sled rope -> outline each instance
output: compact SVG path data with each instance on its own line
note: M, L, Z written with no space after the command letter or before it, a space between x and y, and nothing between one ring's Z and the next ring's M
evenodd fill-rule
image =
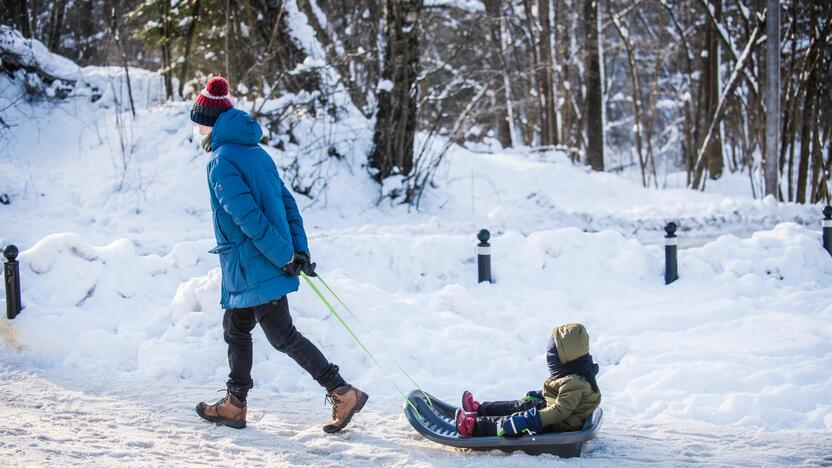
M363 323L341 299L323 279L319 274L318 279L320 282L328 291L348 312L351 316L359 325L366 334L370 336L373 341L390 359L396 366L410 381L425 397L430 407L434 407L429 395L423 390L398 362L376 338L372 334Z
M319 289L304 272L300 272L300 274L330 311L345 328L352 337L379 368L384 376L387 378L404 399L406 403L412 407L417 414L420 414L418 410L382 366L375 357L364 344L325 297Z

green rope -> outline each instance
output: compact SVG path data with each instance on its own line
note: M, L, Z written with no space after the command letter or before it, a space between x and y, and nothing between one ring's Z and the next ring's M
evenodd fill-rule
M425 397L430 407L433 407L430 397L415 381L386 349L372 334L363 323L340 298L324 280L319 274L318 279L321 283L329 292L348 312L357 323L358 323L365 333L371 337L376 345L393 361L396 366L410 381Z
M353 338L377 366L410 406L413 408L417 415L421 416L418 410L380 364L373 354L369 350L359 338L325 297L319 289L314 284L305 273L300 272L300 274L331 312L344 327Z

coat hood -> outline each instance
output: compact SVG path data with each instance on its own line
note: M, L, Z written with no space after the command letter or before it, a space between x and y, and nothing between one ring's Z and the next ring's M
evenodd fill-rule
M555 357L561 364L565 364L589 353L589 337L585 327L581 324L572 323L558 326L553 329L550 342L555 348L554 350L550 349L546 356L551 359L552 351L556 351Z
M215 123L211 135L211 147L213 151L225 144L236 144L248 146L257 145L262 137L263 133L259 124L251 118L247 112L234 108L232 108L220 114Z

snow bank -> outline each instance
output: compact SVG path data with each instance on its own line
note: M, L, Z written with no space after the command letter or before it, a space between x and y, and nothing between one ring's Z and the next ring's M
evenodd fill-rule
M440 207L446 219L476 220L479 224L502 230L516 230L526 233L542 228L555 228L567 225L590 231L612 229L656 244L664 234L661 229L669 219L680 225L680 240L685 243L692 238L708 240L726 231L748 234L761 229L769 229L782 222L789 221L817 227L820 217L820 206L779 203L770 198L762 200L737 194L707 193L685 189L649 190L632 180L609 173L590 172L587 168L575 165L561 152L536 153L528 150L506 150L497 154L479 153L454 147L437 177L440 190L429 192L427 207Z
M104 246L92 247L75 234L55 234L46 237L19 255L26 322L14 322L19 328L19 342L33 351L32 356L43 365L57 364L86 368L129 370L135 368L136 352L140 344L165 329L166 325L152 312L156 309L166 307L178 284L193 275L201 274L215 266L216 260L207 252L213 244L209 241L181 243L167 256L137 255L134 244L123 239Z
M124 109L128 109L130 96L128 92L127 77L122 67L105 67L93 66L82 68L67 58L50 52L44 44L37 40L24 38L19 31L4 25L0 25L0 54L13 61L15 67L24 67L14 77L2 76L0 80L4 86L0 101L14 102L23 91L22 83L28 81L30 86L43 86L46 94L51 98L58 97L62 99L86 98L93 102L100 101L96 107L107 108L117 103ZM156 73L136 68L130 68L129 72L134 104L137 108L144 108L160 104L164 101L164 90L161 76ZM30 71L38 71L47 75L44 79L50 80L60 80L65 83L54 82L47 84L39 83L41 77L31 75ZM3 106L4 111L10 109L11 117L3 116L7 123L14 123L15 106ZM66 94L56 95L56 86L66 87Z
M0 52L14 57L16 62L23 66L39 69L55 78L77 81L81 76L81 69L72 61L61 56L49 52L45 45L37 40L24 38L19 31L5 25L0 25Z
M785 224L747 239L725 236L700 248L680 252L680 281L664 286L661 248L643 245L611 231L589 234L573 228L543 231L526 236L512 231L493 238L496 284L477 285L473 241L457 235L426 235L414 240L407 229L386 228L386 233L318 237L312 245L323 274L372 330L364 339L389 370L396 369L380 349L386 347L425 388L450 399L468 387L484 398L508 398L540 386L546 374L544 352L547 328L559 322L580 321L589 326L593 353L603 368L600 379L605 409L612 414L649 420L686 419L777 428L832 428L832 305L828 299L832 284L832 262L820 246L819 235L794 224ZM26 309L15 323L26 356L42 366L67 366L98 371L134 372L146 378L221 383L227 370L218 297L220 277L208 241L178 244L168 256L139 255L127 240L95 248L72 234L49 236L21 254ZM341 366L347 377L378 394L396 392L306 287L290 299L297 326ZM255 374L256 388L279 392L318 392L317 385L286 357L272 350L260 333L255 334ZM403 375L394 374L401 387L409 386Z

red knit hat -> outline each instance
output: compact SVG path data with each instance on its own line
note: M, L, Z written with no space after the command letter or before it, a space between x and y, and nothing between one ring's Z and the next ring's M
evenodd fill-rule
M205 89L202 90L195 102L190 115L192 121L205 126L213 127L218 115L234 106L228 96L228 91L229 85L227 80L219 76L210 79L207 83Z

